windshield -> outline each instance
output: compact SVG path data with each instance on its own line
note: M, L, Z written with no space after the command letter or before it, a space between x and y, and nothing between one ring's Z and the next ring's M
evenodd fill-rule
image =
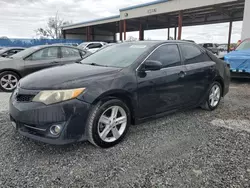
M36 47L31 47L27 49L23 50L20 52L14 55L10 56L11 58L16 59L22 58L27 56L39 49L41 48L38 46L34 46Z
M245 50L250 49L250 40L246 40L242 42L236 49L237 50Z
M91 55L85 59L80 62L83 64L92 64L101 66L116 67L122 68L130 65L141 55L147 50L154 45L150 44L152 45L146 44L138 44L128 43L126 44L122 43L124 44L119 44L108 47L101 50Z
M82 43L77 47L84 48L86 47L88 43Z

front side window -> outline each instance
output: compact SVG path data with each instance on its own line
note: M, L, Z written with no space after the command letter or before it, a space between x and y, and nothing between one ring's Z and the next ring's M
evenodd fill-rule
M71 57L77 58L81 58L80 54L78 49L71 48L65 47L61 47L62 54L62 58L73 58Z
M237 50L246 50L250 49L250 40L246 40L242 42L236 49Z
M156 49L152 55L148 58L148 60L152 60L161 62L163 64L163 68L171 67L176 66L182 65L181 64L181 60L179 50L177 46L178 45L174 45L168 44L170 45L164 45Z
M202 52L199 48L194 45L188 44L180 44L181 51L184 59L184 63L186 64L190 64L199 63L207 61L211 61L211 60L206 53Z
M48 47L50 48L45 48L38 51L32 54L28 59L31 60L45 60L54 59L58 58L58 47Z

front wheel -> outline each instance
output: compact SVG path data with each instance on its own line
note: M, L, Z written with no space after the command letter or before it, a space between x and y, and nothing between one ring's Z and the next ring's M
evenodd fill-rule
M88 140L93 144L99 147L106 148L112 147L113 146L119 143L125 136L129 127L130 123L130 113L129 109L125 103L120 100L116 99L112 99L105 102L100 102L96 105L94 107L90 113L87 124Z
M217 108L220 102L222 94L222 88L220 83L218 82L214 82L210 88L209 93L206 100L202 106L203 109L209 110L211 111Z
M11 71L7 71L0 73L0 90L7 92L12 92L17 86L18 82L20 78L17 74Z

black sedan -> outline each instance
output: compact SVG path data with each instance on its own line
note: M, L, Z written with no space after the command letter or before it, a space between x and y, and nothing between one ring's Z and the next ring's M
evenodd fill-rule
M19 79L29 74L42 69L50 67L62 65L79 61L89 54L89 53L81 49L75 47L71 47L62 45L47 45L43 46L38 46L29 48L18 53L8 58L0 58L0 90L9 92L13 91L16 87Z
M106 148L113 146L123 139L131 123L136 124L151 118L157 117L180 110L200 106L208 110L213 110L217 108L221 100L229 91L230 72L226 63L217 58L212 54L201 47L193 43L177 41L161 42L146 41L142 42L123 43L111 46L87 57L81 63L46 69L30 75L20 80L18 87L13 93L10 99L10 118L13 125L20 134L32 139L52 144L65 144L80 141L87 140L97 146Z
M9 57L22 51L26 49L22 47L7 47L5 48L0 49L0 57Z

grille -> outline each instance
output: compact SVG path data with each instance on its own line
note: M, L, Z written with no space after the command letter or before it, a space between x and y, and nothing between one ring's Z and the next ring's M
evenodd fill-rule
M31 102L32 100L35 96L36 95L23 95L19 94L21 95L17 95L16 99L18 100L16 101L23 102Z

